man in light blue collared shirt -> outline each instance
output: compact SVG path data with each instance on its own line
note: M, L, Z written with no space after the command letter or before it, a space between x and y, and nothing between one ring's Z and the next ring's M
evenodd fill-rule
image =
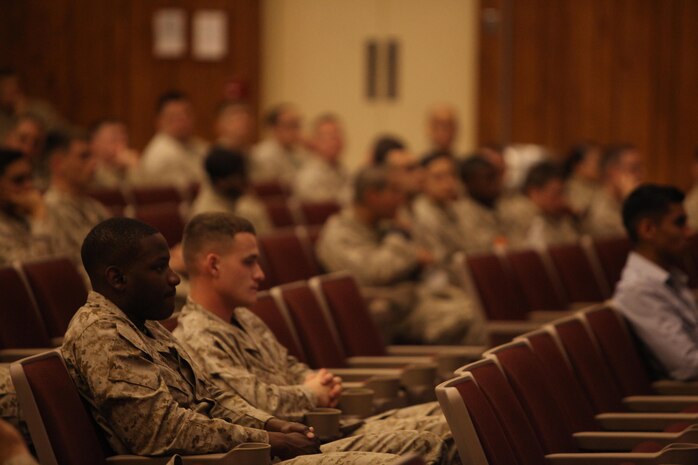
M649 184L644 184L634 190L623 203L623 222L629 237L634 244L613 297L613 302L629 321L638 336L652 353L668 376L675 379L684 380L698 378L698 306L687 284L687 277L679 268L687 251L689 230L685 211L683 207L684 194L674 187Z

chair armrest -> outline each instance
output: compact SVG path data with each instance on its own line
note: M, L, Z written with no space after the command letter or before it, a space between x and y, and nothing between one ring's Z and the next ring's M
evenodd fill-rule
M391 345L386 348L388 355L405 356L417 356L456 355L470 357L474 360L479 358L488 347L482 346L432 345Z
M698 382L694 381L680 381L667 379L665 380L659 380L652 383L652 386L656 392L662 395L698 395Z
M680 423L691 423L698 422L698 414L680 413L604 413L594 416L598 423L606 430L625 431L662 431L667 427L673 424Z
M0 363L9 363L14 362L27 357L35 355L52 350L51 348L18 348L14 349L4 349L0 350Z
M570 310L536 310L528 312L528 321L533 322L546 323L554 320L571 316L574 312Z
M698 396L628 396L623 399L623 402L630 411L639 412L679 412L683 409L689 406L698 404Z
M537 322L510 320L495 320L485 322L485 328L488 334L490 344L493 346L499 345L510 341L517 336L538 329L542 326L542 323Z
M411 364L428 364L433 363L433 357L429 356L356 356L354 357L347 357L346 361L349 366L359 368L363 367L368 368L402 368Z
M698 463L698 445L694 444L681 444L677 443L668 446L656 453L574 453L550 454L546 455L546 462L551 465L618 465L629 462L635 465L646 465L650 464L655 465L664 464L685 465Z
M691 430L680 433L648 432L582 432L574 433L573 436L578 445L581 450L592 451L631 451L638 445L643 442L650 442L657 443L663 447L676 442L696 442L698 439L698 431Z
M365 381L374 376L388 376L401 377L403 371L402 369L388 368L327 368L327 370L336 375L341 377L343 381L354 382L358 382Z
M55 337L50 339L50 343L51 343L53 347L58 347L62 346L64 338L63 336L59 337Z
M569 305L569 309L573 312L575 312L579 310L599 304L601 302L587 302L582 301L578 302L571 302Z
M131 455L117 455L106 458L106 464L131 465L166 465L172 459L169 457L154 457ZM222 458L223 454L214 454Z

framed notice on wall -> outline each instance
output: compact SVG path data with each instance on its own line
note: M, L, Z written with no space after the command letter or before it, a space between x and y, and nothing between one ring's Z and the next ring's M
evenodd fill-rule
M227 14L221 10L199 10L194 13L192 23L192 55L194 59L205 61L218 61L222 59L227 55L228 47L228 21Z
M184 56L187 49L186 18L186 14L184 10L179 8L165 8L155 11L153 18L153 55L158 58L169 59L180 58Z

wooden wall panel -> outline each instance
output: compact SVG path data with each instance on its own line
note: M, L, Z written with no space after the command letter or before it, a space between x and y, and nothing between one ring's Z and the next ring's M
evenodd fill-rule
M501 143L539 143L560 154L576 141L590 139L602 142L633 142L645 153L648 179L685 186L689 184L688 164L698 141L694 128L698 122L695 109L698 104L698 69L695 58L698 54L698 1L683 0L514 0L508 9L506 1L482 0L481 8L498 8L502 27L481 40L480 59L480 142L490 142L493 134L499 134ZM492 67L493 57L498 57L500 64ZM495 88L503 84L509 86L508 91Z
M259 100L259 31L260 27L259 6L257 0L101 0L97 2L86 0L26 0L22 1L0 0L0 66L10 66L20 71L27 93L50 100L65 116L79 125L86 126L100 117L111 116L122 118L129 124L135 146L142 149L154 131L154 110L157 96L165 90L176 88L188 93L194 103L197 115L197 132L205 137L212 137L213 112L218 102L223 98L225 85L233 78L243 79L248 85L248 100L256 113ZM190 38L192 14L199 9L220 9L228 14L228 56L219 62L194 61L189 52L182 59L164 60L152 56L152 14L161 7L182 7L187 13L187 34Z

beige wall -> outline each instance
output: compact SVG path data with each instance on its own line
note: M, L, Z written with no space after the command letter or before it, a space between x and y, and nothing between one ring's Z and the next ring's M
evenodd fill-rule
M427 108L436 102L449 102L458 109L461 125L458 146L460 150L472 149L475 143L477 52L477 0L265 0L262 9L262 108L282 100L299 104L308 121L321 112L332 111L340 115L345 123L348 143L346 155L347 164L353 168L362 161L373 138L382 131L402 135L416 152L421 153L427 148L424 119ZM401 42L400 97L397 102L369 101L364 97L364 43L369 39L383 39L396 38Z

